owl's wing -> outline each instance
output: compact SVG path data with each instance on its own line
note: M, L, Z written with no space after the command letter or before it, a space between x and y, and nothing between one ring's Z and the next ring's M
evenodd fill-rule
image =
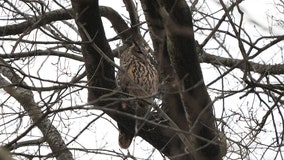
M124 72L119 69L117 73L116 79L116 83L119 90L123 92L126 92L129 84L129 80L126 76Z
M134 134L130 132L124 127L118 123L117 123L119 131L119 135L118 139L119 143L119 146L124 149L127 149L130 145L134 136ZM116 79L117 86L119 90L127 93L128 92L129 82L129 78L123 71L119 70L118 70L117 74ZM123 110L126 110L127 108L126 106L125 109L122 105ZM121 102L124 103L126 102Z

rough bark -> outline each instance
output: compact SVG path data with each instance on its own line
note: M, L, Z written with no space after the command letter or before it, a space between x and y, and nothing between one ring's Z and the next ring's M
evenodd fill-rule
M204 84L201 70L195 45L192 20L190 11L187 5L184 1L154 1L143 0L142 4L148 22L152 39L157 39L155 47L159 50L160 69L162 77L162 81L166 81L163 88L169 89L171 86L173 91L164 90L163 99L163 107L167 108L167 113L180 128L191 133L186 136L190 144L184 143L179 146L189 149L193 157L181 157L181 159L185 159L189 158L194 159L222 159L221 150L219 144L221 144L218 138L218 130L215 125L211 101ZM163 43L163 48L161 47Z
M59 160L73 160L72 152L71 153L57 129L41 110L40 107L34 100L32 91L21 87L10 86L11 84L0 75L0 86L4 86L3 89L9 94L17 100L28 114L32 121L34 125L38 127L42 133L45 141L47 142L53 153L55 157ZM22 78L14 72L13 68L9 65L2 59L0 59L0 72L6 77L14 84L21 84L26 85ZM17 142L21 137L20 135L19 137L5 146L7 149L12 150L14 144L17 144Z
M97 0L93 1L77 1L72 1L73 10L75 10L75 18L82 41L82 52L84 59L87 74L89 90L88 91L88 101L90 102L109 92L103 89L99 89L91 88L98 86L104 88L115 89L115 83L114 68L111 63L108 62L98 50L93 47L94 43L112 62L113 59L109 45L108 45L100 16L98 2ZM105 105L103 104L95 104L98 105Z

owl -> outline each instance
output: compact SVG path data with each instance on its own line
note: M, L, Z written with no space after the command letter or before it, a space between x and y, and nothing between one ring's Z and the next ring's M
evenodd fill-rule
M117 73L117 84L119 89L124 92L131 96L141 97L145 96L149 96L155 94L158 88L158 75L157 71L155 67L151 62L148 56L149 56L145 49L139 47L134 43L119 55L120 61L120 68ZM120 130L119 137L119 143L120 147L125 149L129 147L134 136L134 134L129 132L127 129L118 124L119 132ZM137 103L142 107L146 108L150 104L142 100ZM153 101L153 98L145 100L149 102ZM122 107L127 108L125 107L126 103L122 103Z

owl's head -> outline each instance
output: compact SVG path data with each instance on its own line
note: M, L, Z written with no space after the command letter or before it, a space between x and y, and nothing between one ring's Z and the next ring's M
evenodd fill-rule
M147 49L145 47L141 47L141 46L134 42L125 50L125 51L121 53L120 58L121 61L127 61L136 60L140 61L145 64L150 62L147 61L149 61L147 57L148 55L149 50L145 50Z

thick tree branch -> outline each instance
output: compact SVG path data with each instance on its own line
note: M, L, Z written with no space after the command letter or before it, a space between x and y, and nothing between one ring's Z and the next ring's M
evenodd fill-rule
M214 123L214 119L212 109L212 104L203 81L202 73L199 63L194 40L192 24L191 14L187 5L184 1L176 1L170 0L167 1L159 0L152 2L145 0L141 1L151 33L154 42L154 47L159 50L160 59L160 68L162 77L168 85L163 86L167 89L172 88L172 94L166 93L163 94L163 107L167 105L169 109L168 115L183 129L192 131L193 135L198 135L208 140L213 140L211 144L200 138L192 137L192 135L187 136L192 143L193 147L200 148L199 150L194 149L184 142L182 145L188 145L184 147L190 150L192 157L179 157L182 159L221 159L221 155L219 150L218 141L213 142L216 137L217 129ZM173 91L181 93L173 95ZM173 65L174 71L169 67ZM174 76L176 72L177 76Z
M218 130L215 124L212 107L212 103L205 87L196 49L193 31L193 24L190 10L185 1L171 1L159 0L160 12L163 19L166 32L167 42L167 49L169 53L171 62L180 82L179 85L181 103L180 107L184 108L184 115L188 121L193 135L198 135L214 143L208 143L202 139L190 136L188 137L196 149L193 152L195 159L212 159L222 159L221 146L222 145L218 139Z
M65 10L62 9L58 10L52 11L40 16L31 18L27 21L17 24L2 26L0 28L0 36L3 36L20 34L29 29L35 28L37 28L46 24L56 21L64 20L72 18L72 12L68 12L71 10ZM31 27L32 25L32 28Z
M116 85L114 79L114 67L102 57L102 55L93 47L92 43L95 43L96 46L103 51L105 55L113 61L113 56L112 58L111 50L106 39L99 11L98 0L92 1L83 1L81 2L74 0L72 2L73 9L75 12L75 20L77 24L79 32L83 42L82 47L82 52L84 59L88 81L90 82L88 84L90 87L95 86L99 86L105 88L114 89ZM88 101L91 101L107 93L101 90L93 89L89 88L88 93Z
M131 23L131 27L134 27L136 28L133 29L135 29L135 33L140 34L140 32L139 27L136 27L134 26L137 26L139 23L139 18L137 10L137 8L136 8L134 3L133 0L123 0L124 3L129 14L130 19Z
M56 157L59 160L72 160L73 158L71 153L64 142L60 134L56 128L57 127L53 126L51 121L41 112L40 108L34 100L32 91L19 87L9 87L10 83L7 81L1 76L0 77L0 84L6 92L16 99L22 106L32 120L35 124L41 131L46 141L49 145L53 153ZM15 73L8 64L6 64L4 60L0 58L0 73L7 78L13 83L21 83L25 85L26 85L22 78Z
M79 56L77 55L64 52L57 51L51 50L47 49L49 50L35 50L27 52L23 52L11 54L0 54L0 57L4 59L8 58L12 59L16 59L29 57L38 56L55 56L69 58L77 61L81 61L82 63L83 59L82 56Z
M248 61L249 62L239 59L226 58L219 56L213 55L206 53L203 52L200 59L200 62L212 64L214 65L227 67L232 68L232 67L237 68L243 71L245 70L245 64L249 67L248 70L256 73L263 74L267 75L284 74L284 65L282 64L273 64L275 65L261 64L257 63Z

